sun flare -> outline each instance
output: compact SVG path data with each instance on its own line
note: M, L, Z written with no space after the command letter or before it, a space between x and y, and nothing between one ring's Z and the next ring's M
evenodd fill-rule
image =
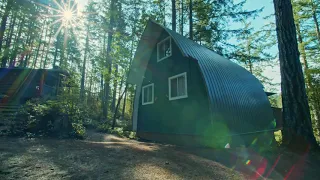
M80 26L81 23L83 18L83 14L81 13L81 9L78 3L78 1L74 0L51 0L53 1L49 1L45 4L38 3L38 6L39 5L48 9L48 12L51 11L51 15L44 15L44 17L53 19L53 21L49 26L51 27L56 24L60 24L60 28L59 26L58 30L57 35L61 29L73 29L77 26Z
M67 44L70 33L72 32L73 34L79 30L83 25L83 21L85 17L85 13L81 12L83 11L77 0L43 0L36 4L47 9L47 14L42 14L41 16L48 19L48 21L52 21L48 25L48 27L56 29L54 33L54 39L56 39L62 31L63 32L64 38L64 47Z
M63 16L64 20L68 21L72 20L72 19L74 16L73 12L70 10L66 10L63 12Z

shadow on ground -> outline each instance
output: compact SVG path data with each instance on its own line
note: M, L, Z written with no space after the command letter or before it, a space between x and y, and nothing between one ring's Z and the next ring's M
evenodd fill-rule
M75 140L35 139L0 138L0 179L238 179L261 178L260 174L273 179L282 179L286 173L277 173L276 168L282 161L281 157L275 159L263 160L262 156L255 156L251 155L241 158L232 151L215 151L208 149L193 149L150 143L145 143L124 139L113 135L109 135L98 133L90 133L89 137L85 141ZM288 171L296 172L301 166L290 163L287 167L294 165L295 169L289 168ZM263 166L262 165L266 161L266 167L262 172ZM245 159L252 159L249 163ZM274 167L276 160L278 164Z

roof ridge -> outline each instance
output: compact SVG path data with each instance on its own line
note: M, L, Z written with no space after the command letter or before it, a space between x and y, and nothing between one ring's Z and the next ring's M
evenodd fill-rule
M150 22L151 20L151 22L156 24L167 31L170 35L171 36L172 36L171 33L173 33L183 38L185 38L185 40L190 41L188 42L198 46L206 49L209 50L218 55L223 57L225 57L219 54L215 51L214 50L202 45L201 45L195 41L188 38L175 31L172 30L160 24L154 20L153 19L149 19ZM180 49L182 50L181 47ZM177 40L176 38L175 40Z

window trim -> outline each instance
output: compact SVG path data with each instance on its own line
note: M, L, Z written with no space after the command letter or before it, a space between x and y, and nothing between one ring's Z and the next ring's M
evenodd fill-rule
M172 40L170 39L172 39L170 36L157 43L157 62L159 62L168 58L172 56ZM159 59L159 50L160 44L168 40L169 38L170 42L170 55L168 56L162 57L164 58Z
M142 87L142 105L144 105L153 104L154 102L154 83L150 83L152 84L149 84L145 86ZM152 88L152 101L148 102L144 102L144 94L145 88L147 88L151 86Z
M179 99L188 98L188 91L187 86L188 88L187 84L188 80L187 82L187 74L188 73L184 72L168 78L169 90L169 99L170 101ZM175 79L182 76L185 76L185 88L186 94L182 96L172 97L171 96L171 80L173 79Z

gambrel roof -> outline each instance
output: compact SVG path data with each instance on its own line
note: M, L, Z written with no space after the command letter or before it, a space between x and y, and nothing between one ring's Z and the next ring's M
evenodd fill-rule
M218 118L222 117L230 121L237 121L241 122L248 121L258 121L263 117L265 123L262 123L260 129L265 130L266 123L273 120L272 112L269 101L263 89L262 85L257 78L244 68L237 64L219 55L213 51L181 35L150 20L142 36L135 55L128 79L129 83L137 84L138 89L141 85L145 71L153 49L156 47L158 38L163 31L167 32L171 37L173 41L178 47L184 57L193 59L198 62L207 90L210 101L212 113Z

